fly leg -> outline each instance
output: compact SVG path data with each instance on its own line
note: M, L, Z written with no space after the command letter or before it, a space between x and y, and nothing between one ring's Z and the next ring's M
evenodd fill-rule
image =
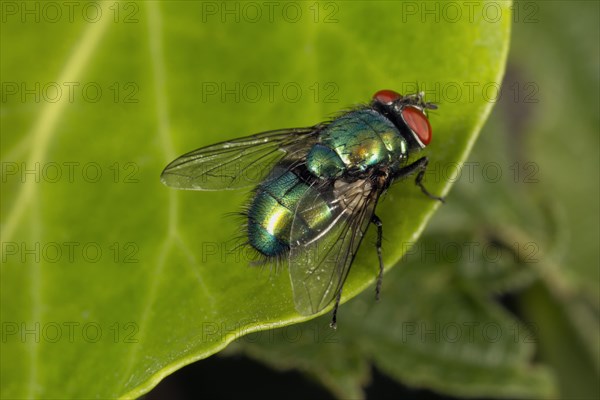
M371 221L377 228L377 235L376 246L378 255L379 265L379 272L376 287L376 300L379 300L384 270L384 266L382 256L382 238L383 234L382 225L383 225L379 217L373 214ZM342 289L337 293L335 304L333 310L332 320L330 324L330 328L336 329L337 325L337 312L338 310L342 292Z
M337 327L337 313L339 306L339 302L340 304L342 290L340 289L336 297L335 304L333 310L332 319L330 323L330 327L334 329L338 328Z
M377 228L377 234L376 247L378 256L379 264L379 272L377 280L376 289L376 300L380 300L380 295L383 277L384 269L384 265L382 257L382 237L383 235L382 222L377 215L373 214L371 221Z
M443 203L445 202L443 197L436 196L432 194L427 190L422 182L427 166L429 161L427 157L423 157L406 166L399 170L395 177L396 178L402 178L413 174L418 171L415 181L415 184L420 187L421 190L425 195L434 200L437 200Z

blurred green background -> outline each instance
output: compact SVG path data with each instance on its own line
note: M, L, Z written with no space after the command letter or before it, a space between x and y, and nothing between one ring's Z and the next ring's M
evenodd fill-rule
M233 397L256 394L264 397L415 398L599 398L600 360L599 150L600 114L600 3L596 1L440 2L305 2L301 3L143 2L3 2L1 27L2 287L1 398L136 397L158 384L146 398ZM412 90L415 81L440 108L431 118L434 131L428 186L438 192L454 182L445 205L438 209L414 247L385 277L382 300L375 305L372 287L340 308L339 331L328 330L329 314L298 325L286 287L287 274L256 276L220 246L237 229L237 221L221 218L246 195L177 193L157 185L160 168L181 152L222 139L274 128L312 124L386 86L403 92ZM434 210L406 184L385 197L386 262L396 262L407 248L407 240ZM500 97L478 90L503 70L503 31L512 21L510 49ZM451 177L490 106L494 108L457 179ZM225 309L211 303L221 295L230 300L229 317L240 324L205 327L204 321L220 321ZM372 269L359 269L349 292L357 293L372 282ZM181 366L206 357L226 345L222 331L238 338L221 352L158 380ZM247 82L271 82L274 95L254 97L256 86ZM218 81L247 83L227 95ZM477 88L474 100L466 100L465 81ZM217 238L199 250L195 243L203 235ZM206 268L223 256L230 269ZM293 23L298 8L310 20ZM460 82L459 102L449 82ZM372 255L366 251L360 261L367 266ZM260 309L263 299L272 299L270 307ZM257 8L265 14L255 22ZM294 101L298 86L304 94ZM494 19L498 9L505 19Z

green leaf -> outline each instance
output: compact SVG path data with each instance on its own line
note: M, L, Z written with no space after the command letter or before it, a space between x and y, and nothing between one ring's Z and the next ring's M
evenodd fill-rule
M176 192L161 185L158 177L164 165L179 154L210 143L275 128L311 125L354 103L366 102L375 90L386 88L407 92L416 90L415 81L441 109L430 117L435 136L426 153L439 164L464 161L492 106L480 86L469 96L469 84L497 84L501 79L508 48L510 21L509 2L498 3L501 18L493 21L483 18L435 21L406 9L403 3L359 1L321 4L299 3L264 14L256 21L240 7L239 19L221 11L222 4L190 2L86 3L86 16L77 8L72 19L66 8L57 22L42 13L38 23L32 16L9 13L2 27L2 139L1 397L136 397L146 392L165 376L184 365L219 351L234 339L248 333L311 319L295 313L287 271L272 272L249 268L245 253L233 250L232 239L239 234L239 221L222 215L241 209L249 194L242 192L221 193ZM395 184L378 208L386 238L384 261L388 268L400 259L410 242L414 242L438 204L424 197L410 181ZM343 302L355 296L375 281L374 248L364 245L345 284ZM444 195L450 189L447 180L428 180L430 191ZM360 380L365 367L357 362L354 375ZM447 92L459 87L461 94L449 100ZM298 22L290 7L300 10Z
M279 369L298 368L320 381L340 398L363 398L362 387L370 378L356 372L364 370L362 364L371 362L387 374L412 387L426 388L458 397L493 398L549 398L557 396L556 385L547 367L531 363L537 339L531 330L488 299L488 291L467 272L471 263L483 270L491 270L499 266L497 259L484 258L481 249L486 244L466 235L425 234L398 268L385 276L381 303L374 304L369 290L347 304L340 316L338 331L326 330L327 315L312 321L251 337L241 338L233 348ZM510 257L510 252L502 252L498 259Z
M598 35L588 35L599 30L596 16L600 10L600 3L579 1L569 7L543 2L537 2L539 24L521 24L514 32L525 40L515 41L510 69L512 75L535 84L536 95L531 103L507 107L504 115L511 115L518 106L526 106L515 136L521 137L524 159L536 162L538 184L528 185L529 192L537 194L538 203L551 211L546 236L525 230L531 238L540 244L540 261L536 267L540 272L541 280L523 293L519 302L523 314L539 328L539 359L553 368L563 398L598 398L600 394L600 290L599 279L600 251L597 244L600 239L597 222L600 218L599 199L600 161L597 156L599 116L596 111L600 105L598 94L600 66L597 62L588 63L584 60L598 59L600 52ZM576 93L577 104L559 100L570 93ZM571 25L570 29L560 33L555 30L556 23ZM535 56L523 42L538 42ZM528 227L529 223L522 223L522 229Z
M588 35L592 31L598 32L597 15L600 9L598 2L578 1L571 7L549 2L519 2L514 7L523 11L521 23L516 24L502 100L498 105L469 161L484 165L493 160L501 165L504 175L500 182L485 182L479 177L477 184L457 184L452 191L459 198L445 206L444 215L452 215L454 224L495 231L497 237L531 258L510 280L502 283L505 289L525 289L517 294L519 310L536 329L538 359L554 370L562 398L597 398L600 394L597 382L600 375L600 286L598 282L598 267L600 260L598 222L600 216L598 187L600 162L597 156L599 116L596 110L600 105L598 95L600 65L585 60L598 59L600 52L597 35ZM577 102L561 101L570 93L577 93ZM555 28L559 23L572 27L559 33ZM449 221L436 218L435 225L442 226ZM541 278L530 287L532 275ZM457 222L457 214L468 217ZM533 43L537 51L531 51Z

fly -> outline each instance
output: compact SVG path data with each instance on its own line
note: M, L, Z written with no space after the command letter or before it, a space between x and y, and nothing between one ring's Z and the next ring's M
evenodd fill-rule
M373 223L377 229L376 246L379 264L376 295L379 299L384 268L381 249L383 229L382 222L375 213L378 201L392 183L416 173L415 182L426 196L443 202L443 198L430 194L422 182L428 162L427 156L410 163L409 156L427 146L432 139L432 130L425 110L437 108L433 104L425 102L421 93L403 96L391 90L381 90L374 95L370 103L345 112L330 120L311 127L275 130L204 147L181 156L169 164L161 174L163 184L177 189L198 190L227 190L254 187L253 196L245 212L247 222L245 235L250 246L267 261L284 260L288 265L296 310L305 316L319 312L334 302L331 326L335 328L343 286L368 226Z

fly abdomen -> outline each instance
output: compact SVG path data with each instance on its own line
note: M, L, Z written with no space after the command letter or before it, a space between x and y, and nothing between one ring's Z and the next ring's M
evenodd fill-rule
M276 167L271 175L276 178L268 179L258 187L248 210L248 239L251 246L265 256L271 257L283 254L289 250L290 243L297 241L310 234L325 224L332 217L327 204L323 198L311 204L311 211L296 215L299 202L308 194L315 191L293 171L287 171L282 167ZM292 224L295 228L292 233Z

